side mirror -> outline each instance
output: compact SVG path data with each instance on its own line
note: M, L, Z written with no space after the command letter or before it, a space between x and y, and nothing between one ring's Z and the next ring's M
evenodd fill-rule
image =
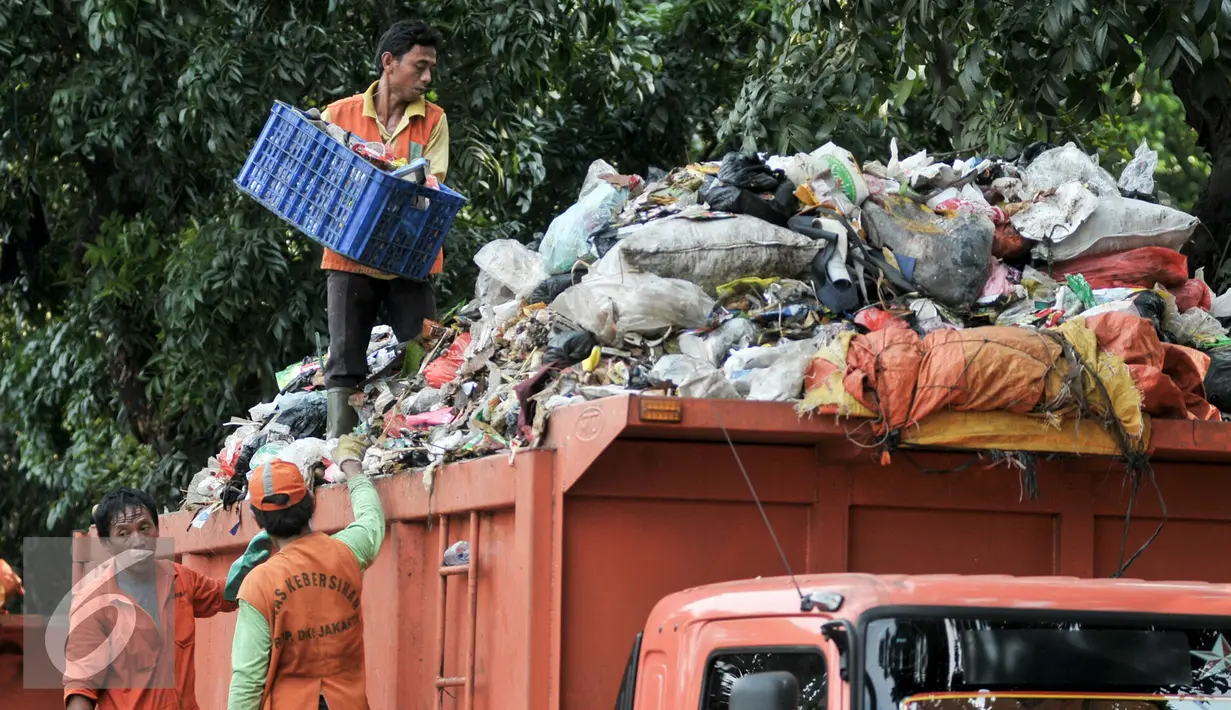
M757 673L739 678L733 684L729 702L729 710L798 710L800 693L798 681L792 673L783 671Z

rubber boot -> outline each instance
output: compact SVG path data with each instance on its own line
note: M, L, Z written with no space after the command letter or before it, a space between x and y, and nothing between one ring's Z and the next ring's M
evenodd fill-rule
M350 404L348 399L358 391L350 388L330 388L327 393L327 439L336 439L353 432L358 423L358 414Z

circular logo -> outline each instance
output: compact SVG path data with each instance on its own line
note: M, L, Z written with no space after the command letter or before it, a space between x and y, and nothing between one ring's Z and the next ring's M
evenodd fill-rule
M93 678L110 666L132 638L136 623L136 611L126 597L112 593L96 594L100 588L120 572L154 553L147 550L127 550L114 557L109 563L100 564L82 577L58 603L52 618L68 619L67 629L63 624L49 624L45 638L46 649L51 661L67 680L83 681ZM109 606L115 606L118 614L114 625L93 651L81 658L68 658L67 641L80 626L96 612Z
M583 441L590 441L596 438L601 434L603 427L602 409L597 406L591 406L584 410L579 417L577 427L577 438Z

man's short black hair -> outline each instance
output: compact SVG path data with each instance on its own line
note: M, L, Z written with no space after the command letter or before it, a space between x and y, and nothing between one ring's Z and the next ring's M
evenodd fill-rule
M94 523L100 538L108 538L114 519L123 512L136 508L143 508L149 512L155 526L157 526L159 518L154 500L148 493L142 490L124 487L107 494L98 505L93 515Z
M308 493L302 500L286 509L277 511L263 511L250 506L254 516L259 525L271 536L285 538L300 534L309 524L315 510L315 500L312 494Z
M381 59L386 52L390 53L395 59L399 59L415 46L426 46L440 49L442 41L438 33L425 22L420 20L405 20L394 23L379 40L375 59L377 74L383 74L383 67Z

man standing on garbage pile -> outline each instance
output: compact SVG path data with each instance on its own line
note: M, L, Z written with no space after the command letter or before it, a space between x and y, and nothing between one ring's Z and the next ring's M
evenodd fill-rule
M313 532L310 525L316 502L296 464L276 460L254 471L249 485L251 510L275 552L262 562L259 543L255 537L246 554L233 565L227 587L239 582L238 595L240 606L232 651L232 673L227 710L257 710L261 708L332 708L336 710L366 710L363 623L360 607L363 574L374 561L384 540L385 522L378 494L361 467L366 443L352 435L342 436L333 456L348 481L355 521L333 536Z
M423 21L399 21L380 38L375 61L381 78L364 92L330 104L321 117L369 142L382 142L392 157L413 161L423 156L429 163L432 174L443 184L448 170L448 124L443 110L425 98L432 80L440 37ZM347 402L367 373L366 349L379 309L383 305L395 334L402 343L420 336L423 319L435 316L435 301L431 282L407 280L362 265L326 248L321 267L328 272L327 296L330 337L329 357L324 379L328 392L328 439L333 439L354 430L358 416ZM443 253L438 254L431 271L432 277L442 272Z
M79 618L75 612L68 630L64 684L66 710L153 710L170 707L195 710L195 619L236 610L237 604L223 599L224 583L157 556L158 515L154 500L145 491L122 488L106 495L92 513L102 550L112 557L87 574L95 580L74 591L73 610L85 609L85 605L103 603L102 609ZM128 617L136 620L126 641L120 639ZM101 659L92 657L103 645L111 649Z

